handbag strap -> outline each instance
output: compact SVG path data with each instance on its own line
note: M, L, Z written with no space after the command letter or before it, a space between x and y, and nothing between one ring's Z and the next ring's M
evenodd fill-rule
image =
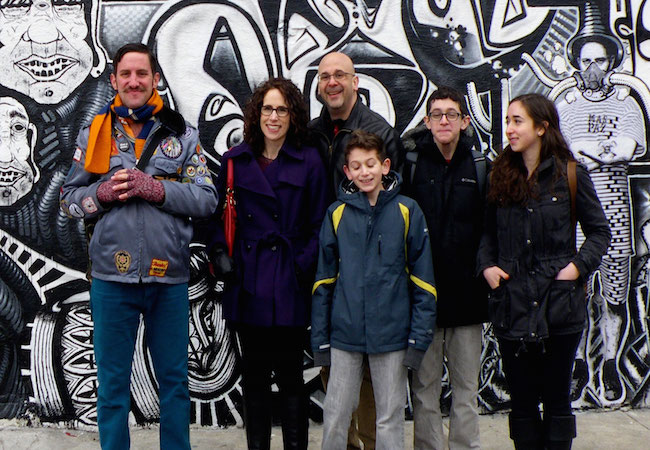
M577 177L576 170L577 164L575 160L571 160L567 162L567 175L570 194L571 218L572 231L573 235L574 246L575 248L575 241L576 225L577 221L576 216L576 206L577 184Z
M230 193L234 193L234 167L232 158L227 159L227 187L230 192Z

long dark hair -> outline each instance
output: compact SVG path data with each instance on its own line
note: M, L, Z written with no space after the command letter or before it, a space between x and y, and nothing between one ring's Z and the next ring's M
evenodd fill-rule
M264 149L264 136L261 129L260 122L261 109L263 105L263 99L267 92L273 89L278 89L284 98L289 110L290 124L286 139L298 149L307 140L308 132L307 126L308 116L306 105L302 93L294 83L287 79L279 77L267 80L256 88L245 107L244 114L244 141L250 145L255 155L261 155Z
M529 177L521 154L513 151L509 144L495 161L490 177L490 189L488 195L488 202L495 202L501 206L512 204L525 204L534 193L537 177L536 171ZM539 94L522 94L514 99L509 103L520 102L536 126L544 127L545 131L541 138L540 162L551 156L555 156L555 176L563 176L566 162L574 158L560 130L559 116L554 104L547 98Z

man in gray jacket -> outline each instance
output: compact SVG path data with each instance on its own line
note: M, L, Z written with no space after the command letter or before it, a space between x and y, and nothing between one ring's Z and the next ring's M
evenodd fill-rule
M191 216L208 216L217 206L216 194L195 129L188 126L179 114L166 107L155 89L160 77L153 54L143 44L127 44L118 50L113 60L114 70L110 78L117 95L79 134L71 168L61 193L61 208L68 216L97 221L89 245L91 268L91 308L94 325L94 349L98 372L98 424L102 449L129 449L130 372L140 315L144 318L146 340L159 386L161 448L189 449L190 402L187 378L189 305L188 296L190 241L192 234Z

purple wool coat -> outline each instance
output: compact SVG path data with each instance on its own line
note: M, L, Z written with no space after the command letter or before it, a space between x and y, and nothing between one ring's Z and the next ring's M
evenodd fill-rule
M236 271L235 282L227 284L223 299L224 318L233 322L257 326L305 326L309 324L312 285L318 256L318 236L327 205L328 187L325 168L317 150L311 147L296 148L285 142L276 160L262 171L249 145L244 142L223 154L217 185L221 208L217 210L220 219L225 193L227 159L233 159L237 222L233 255ZM215 241L225 242L223 235L223 225L220 221L215 224Z

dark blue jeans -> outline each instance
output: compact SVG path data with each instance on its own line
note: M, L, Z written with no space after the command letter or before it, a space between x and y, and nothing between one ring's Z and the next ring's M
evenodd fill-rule
M130 445L128 418L130 407L130 379L132 362L140 316L144 318L146 343L150 353L159 388L160 412L160 449L190 449L189 436L190 405L187 375L188 369L189 312L188 289L187 283L169 285L160 283L130 284L93 279L91 286L91 308L94 325L94 348L99 382L97 409L101 449L127 450Z

